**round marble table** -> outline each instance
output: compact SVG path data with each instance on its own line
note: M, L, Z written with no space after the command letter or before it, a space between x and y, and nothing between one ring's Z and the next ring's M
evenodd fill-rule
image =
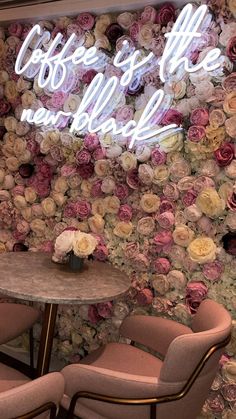
M37 368L37 375L40 376L48 372L49 368L54 332L58 304L90 304L113 300L125 294L128 290L130 286L130 281L125 274L109 264L95 261L86 261L81 272L74 273L70 271L68 266L55 263L51 261L51 255L43 253L25 252L14 252L0 254L0 292L8 296L31 301L44 302L45 306L39 349Z

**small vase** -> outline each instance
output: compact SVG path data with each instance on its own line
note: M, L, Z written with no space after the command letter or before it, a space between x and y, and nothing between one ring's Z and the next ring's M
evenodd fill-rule
M77 256L73 253L70 253L69 258L69 266L71 270L71 271L75 272L79 272L81 271L83 267L84 259Z

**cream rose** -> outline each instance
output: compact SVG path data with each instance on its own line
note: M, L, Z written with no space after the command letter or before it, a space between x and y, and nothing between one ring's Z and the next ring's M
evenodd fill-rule
M64 194L68 189L68 183L66 178L64 177L60 177L56 179L54 186L54 190L57 192Z
M187 247L192 241L194 237L194 231L189 228L188 226L184 225L178 225L173 232L173 239L176 244L183 247Z
M162 150L167 153L169 153L173 151L178 151L182 150L183 146L183 136L182 132L178 132L178 133L164 137L165 138L159 140L159 145Z
M44 199L43 199L41 203L42 207L43 213L46 217L53 217L55 215L56 209L56 205L53 199L49 197Z
M86 233L80 232L75 232L73 242L72 249L77 257L86 257L93 253L98 243L96 239L91 235Z
M106 212L106 207L105 200L101 198L99 198L92 202L92 214L95 215L97 214L101 216L101 217L105 217L104 216Z
M226 219L225 220L226 225L231 229L229 230L236 231L236 212L229 212L227 215Z
M135 18L134 14L133 14L129 12L123 12L125 13L121 13L117 18L117 21L118 23L123 29L128 30L132 24L134 22Z
M67 231L63 231L56 239L55 244L55 251L57 254L58 255L62 255L71 251L72 249L75 232L76 231L71 231L65 230Z
M37 200L37 195L35 189L32 187L26 187L24 191L25 198L27 202L32 204L33 203Z
M18 157L24 153L26 148L26 141L21 138L19 138L19 137L15 139L14 146L13 151L14 149L14 155L15 153L16 157Z
M153 194L149 193L151 194L144 194L141 199L140 204L142 210L148 213L152 213L157 211L160 205L160 199L157 195Z
M4 179L3 186L4 189L8 190L12 189L15 185L15 182L13 176L9 174L10 175L6 175Z
M200 237L198 238L197 238L191 242L187 249L189 256L191 260L200 264L201 264L214 261L216 257L216 252L217 248L214 242L211 238L205 237Z
M223 366L221 370L223 378L227 381L229 381L235 383L236 381L236 360L231 359L226 363Z
M5 170L1 168L0 169L0 182L1 184L4 180L5 176Z
M45 233L47 229L46 224L43 220L39 219L34 219L36 220L31 221L30 225L31 229L36 235L37 236L44 237Z
M27 207L23 209L22 208L21 213L23 218L28 222L30 222L32 218L32 211L31 207Z
M14 102L17 98L18 94L16 84L14 80L10 80L6 82L4 92L6 97L10 102Z
M95 214L95 215L89 218L88 221L89 226L92 232L97 234L101 234L104 230L105 222L101 215L97 214Z
M77 110L81 102L81 98L78 95L74 94L69 94L68 98L65 101L63 107L64 112L70 112L75 113Z
M112 214L117 214L119 210L120 206L120 200L115 196L109 196L104 199L105 209L106 207L106 212Z
M107 194L112 193L115 187L115 181L113 177L110 176L103 179L102 183L101 188L102 191Z
M227 3L230 11L233 15L235 19L236 17L236 0L227 0Z
M161 184L167 181L170 173L169 170L169 168L165 165L159 165L155 167L153 171L153 180L152 180L154 184Z
M103 159L99 160L98 160L95 162L94 169L95 172L98 177L104 177L108 175L110 170L110 164L109 160Z
M120 163L124 171L128 171L132 169L136 168L137 164L137 159L135 155L128 151L125 151L120 157Z
M127 238L131 236L133 230L133 226L131 222L124 222L122 221L117 223L113 231L113 233L117 236L121 238Z
M236 92L234 91L232 92L227 94L224 101L223 106L224 112L231 116L235 115L236 113Z
M27 203L24 197L20 195L16 195L14 198L14 204L17 209L21 210L27 207Z
M7 117L6 117L4 121L4 125L7 131L11 132L15 132L16 130L17 123L17 119L15 117L11 116Z
M235 159L226 167L225 168L225 173L228 177L232 179L236 179L236 159Z
M165 295L167 291L168 292L170 284L169 283L167 276L162 274L154 274L152 277L152 285L156 292L157 291L160 295Z
M2 253L6 252L6 248L3 242L2 244L0 241L0 253Z
M196 204L199 209L206 215L210 217L217 217L222 214L225 208L225 203L223 199L221 199L216 190L212 188L204 188L199 194L196 200Z
M6 160L6 165L9 170L10 171L14 172L18 170L19 166L19 162L17 158L13 156L12 157L8 157Z
M68 198L68 197L63 194L64 193L56 192L55 191L51 193L51 196L52 198L59 207L62 207L66 202Z
M153 218L151 217L143 217L138 221L137 228L138 233L142 234L143 235L149 235L154 231L155 227L155 222Z

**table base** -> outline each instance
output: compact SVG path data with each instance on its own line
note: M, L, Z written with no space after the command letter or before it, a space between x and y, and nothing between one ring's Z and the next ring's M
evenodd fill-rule
M37 366L37 375L38 377L46 374L49 370L50 361L53 342L54 331L56 319L57 314L58 304L46 303L44 313L41 334L39 348Z

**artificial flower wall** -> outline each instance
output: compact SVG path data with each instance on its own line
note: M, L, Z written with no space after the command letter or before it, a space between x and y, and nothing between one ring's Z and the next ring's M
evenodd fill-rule
M0 137L1 144L0 185L0 251L34 251L53 252L55 238L68 226L94 234L99 243L93 254L94 259L111 263L128 273L132 280L132 287L128 295L119 301L87 306L62 306L59 311L57 332L54 348L55 353L67 361L74 362L103 343L118 338L118 328L123 318L130 312L134 314L147 313L170 318L188 324L203 299L210 298L223 304L235 318L236 307L235 281L236 277L236 191L235 187L236 171L235 147L236 131L236 0L217 1L207 4L213 15L212 22L195 50L191 50L190 58L193 64L199 62L209 50L216 46L221 49L223 67L217 72L206 72L202 70L170 83L162 83L155 68L143 74L139 86L126 92L113 115L115 120L124 124L133 118L137 119L154 91L161 88L173 95L174 100L161 121L162 126L174 123L184 130L168 137L150 147L144 144L129 151L125 143L117 144L110 134L71 134L66 124L45 130L20 121L22 110L44 106L50 110L76 111L86 90L97 72L79 68L71 77L71 92L41 90L36 79L30 80L15 74L14 68L17 54L32 25L18 22L0 29ZM51 32L53 38L60 31L65 40L74 32L87 49L94 45L106 54L107 60L104 75L121 77L122 72L113 66L112 58L119 50L124 39L147 55L151 50L158 58L162 53L166 42L164 34L170 31L180 11L173 5L165 4L160 7L146 7L139 12L127 12L115 15L106 14L96 17L89 13L83 13L73 18L64 17L54 21L41 21L39 26ZM236 363L235 359L236 345L235 322L232 340L221 360L220 370L203 410L203 415L212 418L232 419L236 417Z

